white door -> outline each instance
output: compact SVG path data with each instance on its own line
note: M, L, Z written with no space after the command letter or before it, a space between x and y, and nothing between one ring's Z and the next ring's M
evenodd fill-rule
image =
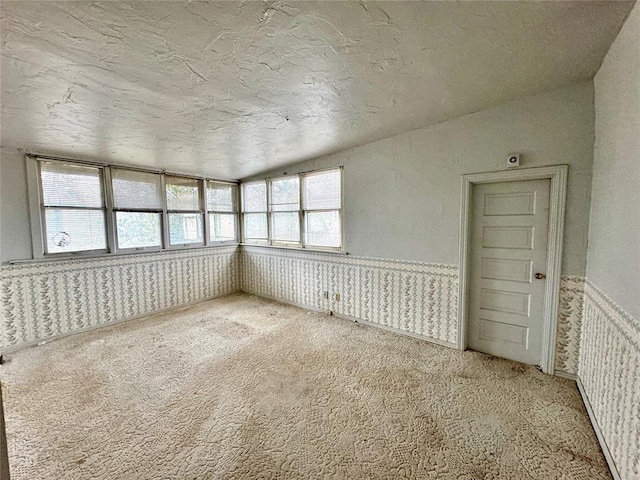
M550 180L519 181L473 185L471 235L468 336L467 343L469 348L493 355L532 365L540 365L543 328L544 298L548 232Z

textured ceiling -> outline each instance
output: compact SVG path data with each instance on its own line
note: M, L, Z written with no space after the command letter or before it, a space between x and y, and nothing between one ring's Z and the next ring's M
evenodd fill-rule
M2 1L1 138L3 146L209 175L221 178L241 178L282 165L328 153L486 108L494 104L593 76L633 3L615 2L276 2L60 2Z

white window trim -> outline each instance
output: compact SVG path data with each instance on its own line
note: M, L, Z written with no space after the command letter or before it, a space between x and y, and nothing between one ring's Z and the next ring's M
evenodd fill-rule
M239 220L241 207L240 206L240 187L239 183L225 182L217 180L205 180L205 196L204 200L205 212L205 229L208 233L205 239L205 245L210 246L235 245L240 243L238 240L242 238L240 232L240 222ZM220 184L231 185L237 187L232 190L232 194L234 198L235 206L235 210L230 212L226 211L209 210L208 201L206 197L209 182ZM236 240L219 241L211 240L210 214L234 214L234 220Z
M241 198L240 211L242 230L241 239L243 244L252 245L268 246L271 235L271 229L268 212L270 200L269 185L267 179L259 179L246 182L242 182L239 189ZM265 197L265 211L245 212L249 214L264 214L267 218L267 239L248 239L245 237L244 218L244 185L258 184L256 183L265 183L266 194Z
M334 168L310 171L306 172L300 174L301 182L301 205L300 209L302 242L305 247L310 249L326 251L344 251L344 217L343 212L344 208L343 173L343 167L338 168ZM312 176L335 170L339 170L340 174L340 209L310 209L308 210L304 208L304 199L303 195L306 178ZM306 223L306 213L311 212L332 212L337 211L338 213L341 232L340 247L330 247L307 244L304 239Z
M236 241L212 242L210 236L206 198L207 182L235 185L234 194L238 200L240 184L237 182L156 170L133 167L125 165L108 164L29 153L25 155L33 256L33 261L42 261L65 260L83 258L98 258L108 256L139 254L234 245L239 245L241 236L239 227L240 205L237 200L235 212L224 212L234 214L236 218ZM39 161L54 161L100 168L102 173L105 219L106 249L71 252L46 253L45 237L46 233L43 218L44 212L39 165ZM128 209L131 211L158 212L161 216L162 243L160 247L148 247L119 249L117 245L117 234L115 222L115 211L127 211L127 209L113 209L113 192L111 180L111 168L136 170L160 175L162 195L162 210L139 209ZM199 183L201 211L196 212L167 210L165 176L173 176L197 179ZM168 213L197 213L203 216L203 242L174 245L170 245Z
M85 210L102 210L104 214L105 228L105 242L106 248L102 249L95 249L72 252L63 252L51 253L47 252L47 247L45 239L47 234L46 230L45 213L47 208L44 204L44 197L42 189L41 172L39 160L35 159L27 164L27 171L28 175L35 175L35 185L28 179L28 192L30 204L30 214L32 226L32 233L35 229L39 229L38 232L39 243L33 238L34 258L61 258L71 256L75 257L80 256L97 256L106 255L110 252L112 247L108 230L108 220L110 213L110 207L106 197L107 192L106 189L107 180L106 169L101 165L92 165L85 163L77 163L80 165L99 169L102 187L103 207L99 209L89 208ZM59 207L61 208L74 209L85 209L83 208L66 207ZM52 159L42 157L42 161L51 161ZM36 256L36 245L38 248L39 256ZM35 191L35 195L31 194Z
M268 241L270 246L277 246L293 248L302 248L303 242L302 222L301 218L302 212L302 179L301 175L284 175L276 177L271 177L266 179L267 193L268 202L267 207L267 217L269 228L269 236ZM298 197L298 210L281 210L274 211L271 200L272 194L272 185L274 181L292 178L296 176L298 177L299 194ZM277 240L273 239L273 214L278 212L291 213L298 213L299 233L299 238L297 242L293 241Z
M206 182L201 178L182 175L172 175L163 175L165 182L165 187L163 190L163 195L165 202L163 206L165 210L167 219L167 242L164 248L173 250L197 247L201 247L206 245L206 239L209 233L205 221L205 210ZM194 179L198 181L199 199L199 210L186 210L168 209L166 202L166 176ZM196 242L189 242L176 244L172 244L170 240L169 214L200 215L202 224L202 230L201 232L203 236L202 241Z
M115 208L112 178L112 172L111 168L115 168L120 170L145 171L136 168L118 167L112 167L107 170L109 179L106 185L106 200L111 211L107 218L112 222L112 227L108 230L113 238L113 251L119 254L144 253L152 253L162 251L164 246L163 229L165 213L164 204L165 200L163 180L163 176L158 172L146 172L160 175L161 193L161 208L157 209L139 209L133 208L123 209ZM116 216L118 212L156 213L160 215L160 246L154 246L126 248L119 248Z
M241 237L241 245L288 249L295 250L315 251L327 253L347 253L345 249L344 216L344 169L342 165L338 167L332 167L287 175L281 175L274 177L268 177L264 179L256 179L240 183L239 193L244 197L244 191L243 186L248 184L265 182L267 193L267 222L268 236L267 240L255 240L245 238L243 230ZM341 247L327 247L311 245L307 245L305 241L305 212L324 211L336 211L336 209L314 210L304 210L304 177L336 170L340 171L340 207L338 211L340 219L340 237ZM279 241L274 241L271 234L272 216L271 201L270 201L272 181L293 176L298 176L300 183L300 203L298 211L300 226L300 240L298 243ZM241 203L240 210L241 223L244 227L244 205ZM249 213L265 213L263 212L246 212Z

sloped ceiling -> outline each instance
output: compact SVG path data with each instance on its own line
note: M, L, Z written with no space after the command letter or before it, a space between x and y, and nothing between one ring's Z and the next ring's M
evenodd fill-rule
M567 84L594 74L633 4L628 2L273 2L94 2L58 2L8 1L2 2L1 137L2 146L235 179L480 110L501 102Z

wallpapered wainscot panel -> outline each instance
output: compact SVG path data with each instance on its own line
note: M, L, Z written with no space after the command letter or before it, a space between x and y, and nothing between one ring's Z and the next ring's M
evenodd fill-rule
M457 335L458 265L434 264L349 256L327 253L279 250L244 246L241 255L241 287L244 291L318 309L326 310L400 330L424 336L444 343L455 344ZM335 299L334 293L340 293L340 300ZM329 292L329 299L324 298L324 291Z
M234 292L239 289L237 246L187 250L179 252L167 252L56 262L48 262L0 268L0 349L7 349L88 328L188 303Z
M254 246L243 246L241 256L241 287L243 291L313 308L326 310L430 338L455 346L457 333L458 265L423 263L288 250L278 250ZM584 277L563 276L561 282L556 371L576 375L580 343L580 330L584 292ZM342 299L335 301L334 293L340 293ZM329 292L329 299L324 298L324 291Z
M580 348L580 340L584 298L585 278L580 276L562 276L560 283L560 293L558 315L558 322L556 356L556 371L576 376L578 372L578 364Z
M627 313L594 284L587 280L586 284L579 370L578 374L590 403L598 424L621 478L627 480L640 478L640 322Z

